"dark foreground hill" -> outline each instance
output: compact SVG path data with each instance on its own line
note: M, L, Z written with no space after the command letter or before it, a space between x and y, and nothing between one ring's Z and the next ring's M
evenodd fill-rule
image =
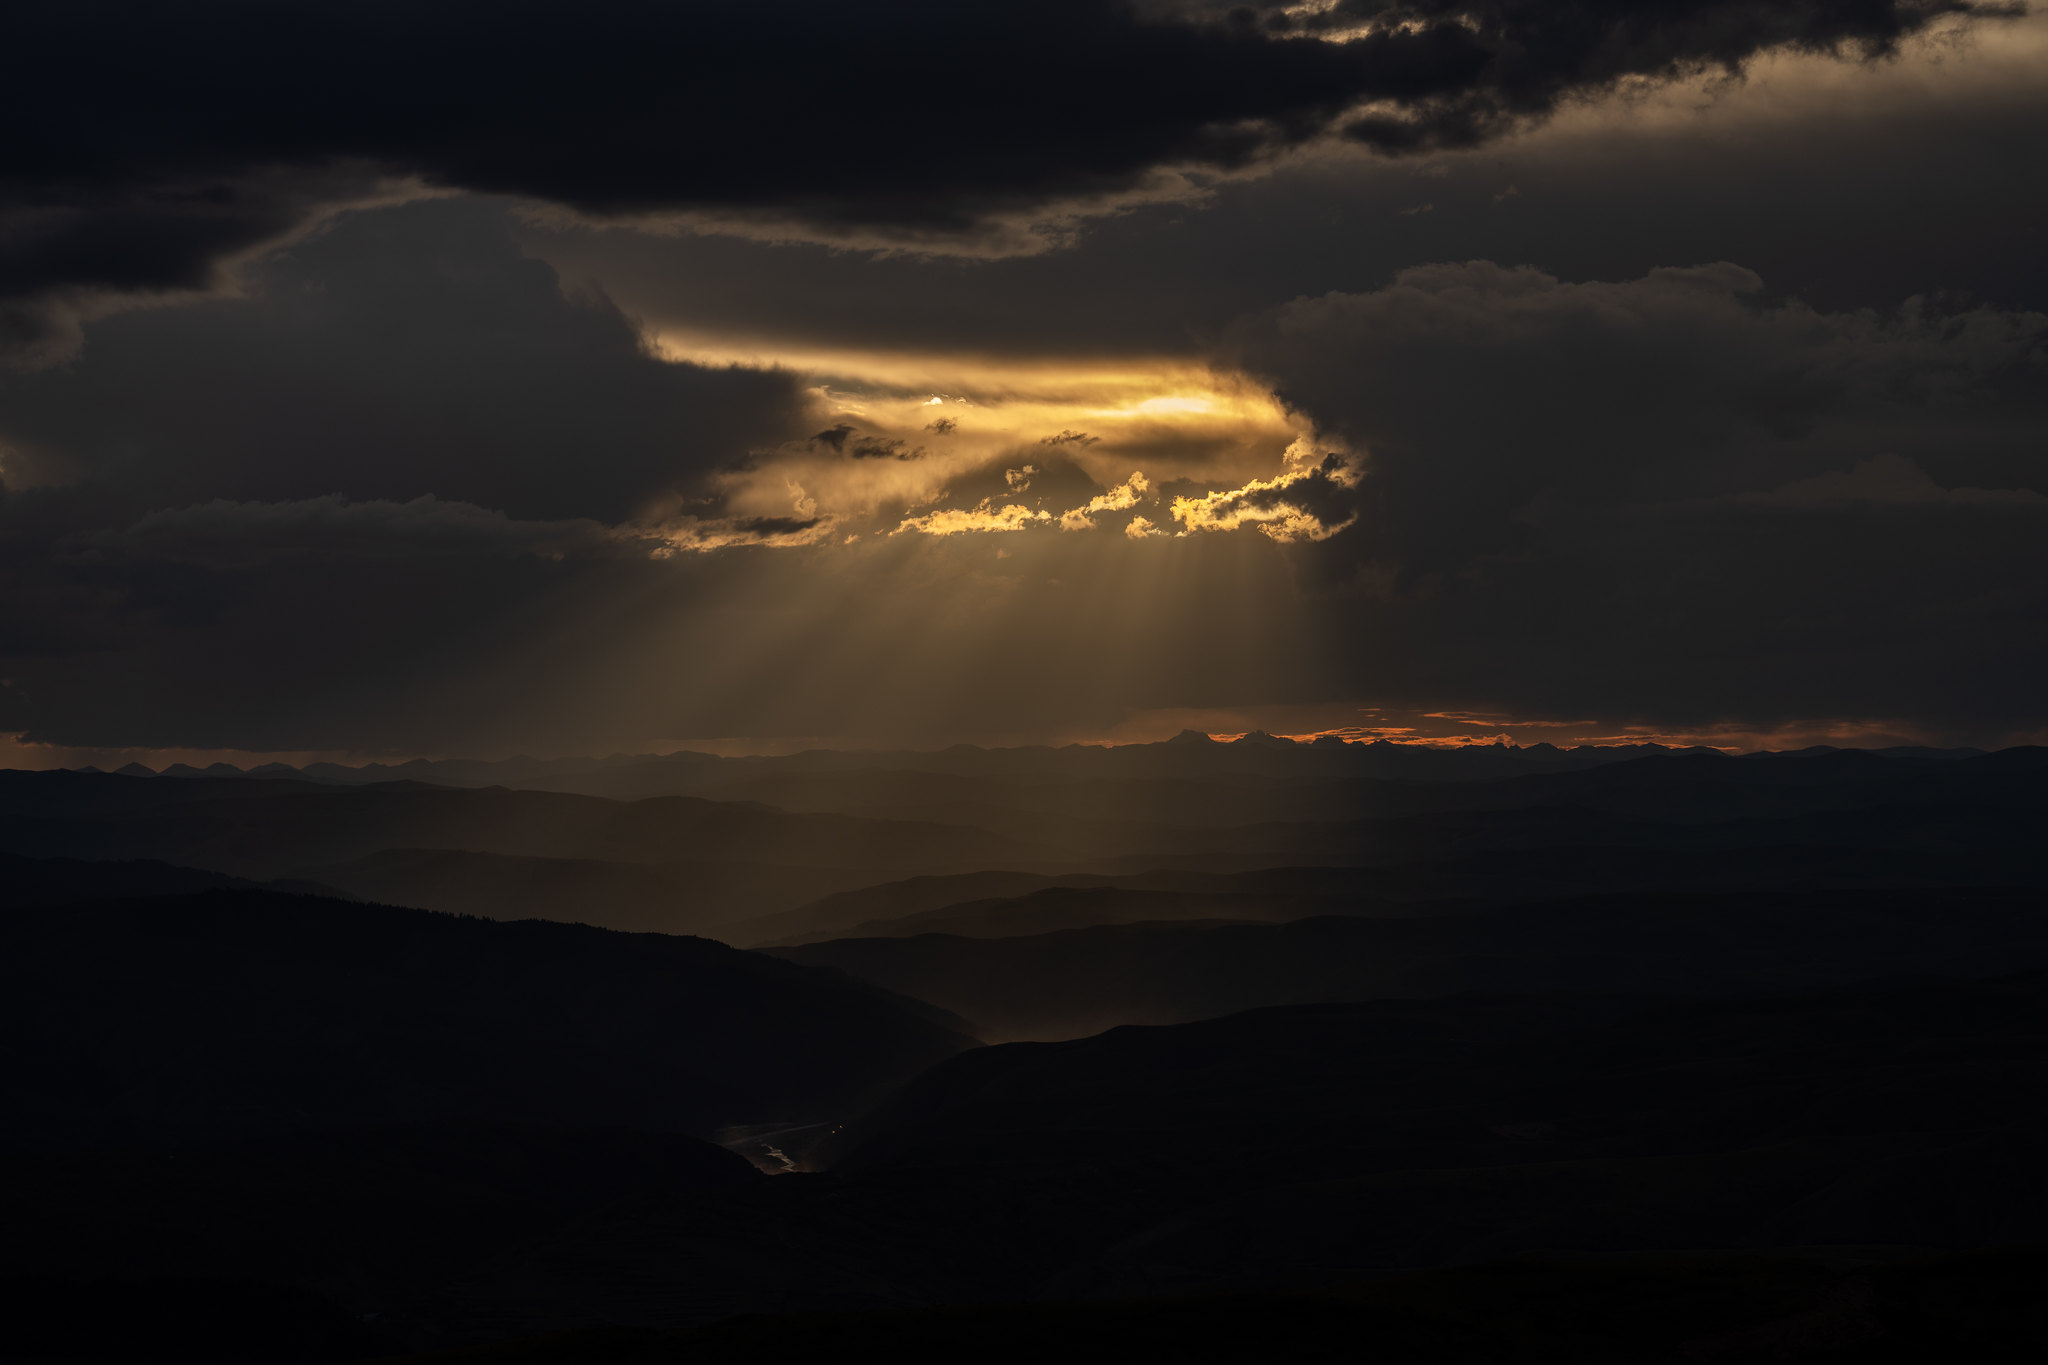
M470 1124L283 1134L204 1146L17 1157L0 1232L0 1279L14 1336L68 1345L47 1359L336 1361L557 1332L479 1360L776 1360L867 1343L939 1352L993 1328L1011 1345L1078 1331L1198 1359L1258 1359L1339 1336L1350 1360L1374 1342L1387 1360L1911 1360L1913 1355L1826 1355L1841 1346L2027 1342L2048 1277L2039 1255L1929 1261L1964 1248L2048 1242L2048 974L1973 982L1929 981L1721 1001L1614 996L1464 998L1288 1008L1078 1040L977 1049L943 1061L839 1136L837 1165L821 1174L767 1177L683 1137ZM859 1309L922 1310L817 1320L736 1315ZM141 1345L104 1339L121 1323L147 1319L155 1330ZM1181 1292L1251 1297L1149 1305L1124 1301Z
M794 962L833 968L968 1017L988 1039L1069 1039L1121 1024L1183 1022L1268 1005L1485 992L1604 991L1719 993L1795 989L1919 971L1979 975L2048 964L2048 892L1962 888L1930 891L1761 893L1753 895L1613 895L1526 904L1482 913L1409 917L1323 917L1282 924L1139 923L994 939L942 934L831 941L765 951Z
M216 872L145 860L95 861L61 858L42 858L0 854L0 910L40 909L87 901L183 894L213 889L260 889L257 885Z
M2030 1249L1931 1257L1678 1254L1527 1259L1467 1268L1382 1276L1321 1292L1209 1295L1118 1302L1006 1304L891 1312L745 1316L679 1334L620 1328L571 1333L493 1348L408 1357L405 1365L801 1365L827 1358L1038 1365L1047 1360L1113 1365L1152 1360L1238 1365L1248 1362L1397 1362L1401 1365L1638 1365L1642 1362L1778 1362L1782 1365L1917 1365L1944 1359L2011 1365L2038 1360L2048 1336L2048 1252Z
M0 1238L0 1296L15 1298L38 1289L74 1310L51 1334L91 1359L350 1359L390 1347L390 1338L364 1325L466 1266L616 1202L688 1195L709 1202L743 1191L761 1178L744 1160L707 1142L682 1135L457 1121L280 1133L207 1145L11 1153L5 1232ZM52 1311L16 1302L7 1316L15 1321Z
M624 1127L703 1134L727 1124L837 1117L971 1042L938 1012L845 979L693 938L626 934L538 921L508 923L262 892L221 891L12 914L0 922L0 1023L10 1044L3 1141L162 1141L326 1126L457 1120Z
M942 1064L845 1136L838 1177L867 1199L917 1211L960 1268L1048 1296L1110 1297L1224 1285L1299 1288L1361 1271L1465 1263L1531 1253L1838 1246L1961 1247L2048 1240L2048 1171L2039 1158L2048 1127L2048 973L1971 983L1932 982L1745 1000L1665 1002L1593 997L1468 999L1268 1010L1172 1028L1126 1028L1077 1042L984 1048Z

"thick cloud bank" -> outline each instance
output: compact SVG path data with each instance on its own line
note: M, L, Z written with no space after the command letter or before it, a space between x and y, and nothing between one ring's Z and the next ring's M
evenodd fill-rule
M897 0L881 6L790 0L761 4L359 3L280 5L233 0L179 6L28 0L0 18L0 119L11 132L0 161L0 300L12 300L0 339L30 353L60 345L75 310L111 293L206 288L223 260L284 234L332 204L418 184L518 195L596 215L696 213L920 242L966 238L1058 202L1140 194L1158 173L1236 169L1333 130L1390 151L1476 144L1580 94L1742 62L1767 49L1879 55L1941 18L2007 11L1968 0L1667 0L1649 4L1602 0L1350 0L1305 18L1279 7L1133 6L1113 0Z
M920 743L1116 734L1134 717L1282 708L1309 729L1393 711L1751 734L1872 732L1991 743L2048 725L2048 325L2041 259L2044 25L1963 0L1326 0L1300 5L1180 0L765 5L135 4L12 5L0 18L0 731L66 744L432 752L608 750L708 738Z
M1334 624L1361 694L1532 708L1658 711L1670 719L1835 714L1919 717L1995 727L2034 724L2048 676L2048 467L2037 435L2048 420L2048 316L1985 309L1942 311L1916 299L1891 312L1828 313L1764 297L1761 280L1731 264L1659 270L1629 282L1569 283L1535 270L1475 262L1411 268L1382 291L1298 300L1240 331L1241 356L1315 423L1364 452L1363 476L1350 491L1353 528L1317 549Z
M756 432L866 477L893 477L938 461L858 460L776 375L661 366L601 300L572 304L549 272L477 237L472 205L386 209L281 256L269 293L233 304L129 315L100 324L86 364L11 380L4 439L71 475L0 499L0 728L63 743L430 751L610 749L702 735L880 736L913 741L1083 732L1141 708L1358 703L1695 727L1845 717L1933 738L1987 741L2040 726L2048 681L2047 316L1910 301L1886 311L1828 311L1773 296L1751 271L1721 262L1590 283L1482 261L1414 267L1381 289L1301 299L1241 323L1227 358L1271 382L1318 434L1250 483L1087 478L1040 440L991 465L949 505L859 522L745 516L687 496L692 479L730 459L705 431ZM323 418L294 429L274 395L304 391ZM689 525L626 515L651 497Z
M637 327L604 297L570 298L549 266L523 256L509 240L500 214L485 204L442 201L354 215L262 263L243 297L127 314L96 324L88 361L60 370L0 376L0 451L10 486L84 479L159 507L208 500L293 500L327 495L405 501L430 494L530 517L626 518L648 499L689 486L695 476L804 429L799 386L790 374L667 363L648 354Z

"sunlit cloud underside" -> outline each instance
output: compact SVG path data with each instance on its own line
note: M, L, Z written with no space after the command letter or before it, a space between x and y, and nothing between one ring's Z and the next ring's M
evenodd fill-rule
M744 543L791 546L853 541L867 536L1109 531L1131 539L1164 538L1246 527L1283 541L1323 539L1340 530L1287 492L1333 453L1267 390L1243 376L1179 360L1015 360L797 349L665 332L655 343L663 357L702 365L776 367L805 376L819 426L816 436L757 453L746 467L721 474L716 515L678 506L653 519L670 546L680 550L711 550Z

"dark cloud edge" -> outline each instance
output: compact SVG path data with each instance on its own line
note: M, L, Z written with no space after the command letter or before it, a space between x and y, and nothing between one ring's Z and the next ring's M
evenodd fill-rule
M598 217L695 213L809 225L827 236L879 232L922 243L973 237L997 220L1141 191L1162 169L1228 173L1332 133L1393 154L1482 144L1625 80L1734 69L1766 50L1880 57L1939 22L2016 16L2025 6L1981 0L1675 0L1554 4L1531 0L1347 0L1311 23L1273 5L1143 11L1119 0L901 0L876 8L803 0L743 7L595 0L572 17L550 3L278 6L235 0L175 8L114 0L107 4L21 3L0 20L0 118L15 130L0 167L0 347L62 349L82 300L210 287L223 260L283 236L335 203L401 183L512 196ZM89 74L53 55L92 52Z

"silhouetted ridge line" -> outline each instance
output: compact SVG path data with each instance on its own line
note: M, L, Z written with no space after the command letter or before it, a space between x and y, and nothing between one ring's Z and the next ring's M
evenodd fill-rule
M1684 750L1652 743L1633 745L1431 747L1387 742L1307 743L1253 730L1226 745L1193 729L1154 744L1037 746L998 750L963 744L931 751L809 750L788 755L723 757L694 751L602 757L416 760L348 766L323 761L296 768L275 761L244 770L222 762L200 769L179 762L163 769L164 776L290 778L345 784L415 779L456 786L502 785L625 795L689 789L748 773L818 772L901 768L921 771L1001 774L1046 773L1069 767L1102 774L1171 770L1259 771L1279 763L1281 771L1306 773L1350 770L1444 780L1621 762L1655 753L1696 752L1726 757L1717 750ZM131 762L121 772L152 776L149 768Z
M1631 991L1725 995L1832 985L1917 971L1973 976L2048 965L2048 890L1946 888L1926 891L1824 891L1707 895L1651 893L1581 897L1454 913L1309 918L1281 924L1139 922L1057 930L1020 937L965 937L943 933L830 941L765 950L791 961L828 966L960 1013L990 1039L1069 1039L1125 1024L1173 1024L1269 1005L1447 996L1472 992Z
M250 891L210 891L193 895L92 903L8 916L0 926L0 1006L26 1077L5 1137L16 1144L191 1139L312 1127L464 1119L707 1134L728 1124L838 1117L935 1060L970 1044L947 1015L846 979L684 936L632 935L540 921L501 923L414 910Z

